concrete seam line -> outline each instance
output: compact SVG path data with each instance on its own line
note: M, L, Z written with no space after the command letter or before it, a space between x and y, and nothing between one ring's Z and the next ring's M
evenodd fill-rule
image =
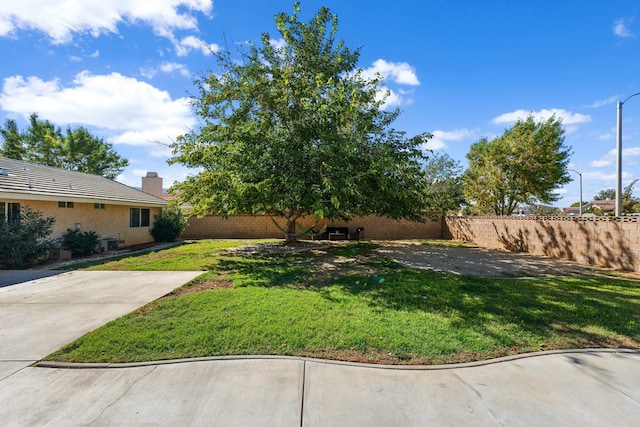
M303 427L304 419L304 404L305 400L306 378L306 373L307 361L303 361L303 365L302 386L301 396L300 411L300 427Z
M470 362L455 364L433 365L394 365L374 364L291 356L263 355L250 355L218 356L138 362L118 363L81 363L46 361L40 361L33 363L31 367L65 369L117 369L176 364L202 362L249 360L287 360L347 366L359 368L368 368L394 370L413 370L417 371L424 370L441 370L467 368L490 365L523 359L553 355L610 353L617 354L635 354L640 355L640 349L625 349L595 348L589 349L554 350L519 354L481 361Z

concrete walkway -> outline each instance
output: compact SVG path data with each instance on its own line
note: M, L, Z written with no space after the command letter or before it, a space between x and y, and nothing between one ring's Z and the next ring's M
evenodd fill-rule
M203 273L201 272L134 272L82 271L64 272L32 280L34 272L0 271L0 283L19 283L0 288L0 379L40 359L86 333L108 322L132 311L168 293Z
M402 368L357 365L295 358L225 358L130 365L96 365L78 369L55 367L33 367L32 363L86 332L165 294L201 273L97 272L72 272L0 288L0 422L3 426L24 425L125 425L324 426L524 425L627 426L637 422L640 411L640 350L609 350L548 353L476 364L438 367Z
M514 426L629 426L636 422L640 413L640 352L591 351L578 353L548 354L477 366L448 369L393 369L297 359L273 358L209 360L115 368L64 369L31 367L23 369L0 382L0 417L3 425L90 425L233 426Z

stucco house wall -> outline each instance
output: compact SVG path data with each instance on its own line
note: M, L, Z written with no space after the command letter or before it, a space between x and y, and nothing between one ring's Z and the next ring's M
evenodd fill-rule
M14 203L19 203L23 206L27 206L33 210L41 212L44 217L52 217L56 219L51 237L55 239L60 238L69 229L75 229L79 223L81 231L93 231L97 233L103 238L116 238L121 247L150 242L153 240L149 230L159 215L161 208L150 208L150 225L143 227L130 227L130 207L121 205L104 205L104 209L96 209L93 203L74 202L74 208L64 208L58 207L58 202L11 199L2 199L3 202Z

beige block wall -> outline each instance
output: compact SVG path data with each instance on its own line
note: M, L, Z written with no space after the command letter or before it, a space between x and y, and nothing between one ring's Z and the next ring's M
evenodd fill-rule
M232 215L225 219L220 216L208 215L201 218L193 217L189 218L189 225L181 237L187 239L215 238L219 239L230 238L282 238L283 234L273 223L269 215ZM435 221L426 216L424 223L405 220L398 221L376 216L368 216L366 217L357 217L349 222L337 221L328 221L322 220L317 223L315 229L320 230L324 225L340 227L349 227L351 232L360 227L365 227L364 239L402 239L425 238L440 238L442 230L442 223L439 216ZM307 228L316 223L315 217L305 217L299 222L303 227ZM285 224L285 220L281 218L274 218L282 228Z
M484 248L524 252L574 261L582 264L606 267L628 271L640 271L640 218L633 217L460 217L446 217L443 238L450 238L474 243Z
M102 237L116 237L120 242L120 247L124 247L144 243L152 242L153 238L149 231L160 212L160 208L150 208L150 227L129 228L130 220L130 206L106 204L105 209L95 209L93 203L84 203L74 202L74 208L59 208L57 202L41 201L28 201L4 199L2 201L19 203L23 206L28 206L32 209L40 212L46 217L55 217L55 221L52 237L59 238L69 229L75 229L76 224L81 224L82 231L95 231Z

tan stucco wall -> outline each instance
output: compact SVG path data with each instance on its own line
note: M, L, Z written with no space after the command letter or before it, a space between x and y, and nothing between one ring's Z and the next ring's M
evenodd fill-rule
M445 232L442 237L471 242L486 248L522 252L570 260L587 265L600 266L623 270L640 272L640 218L635 217L493 217L447 217L445 221Z
M86 203L74 202L74 208L59 208L57 202L41 201L27 201L7 199L2 199L2 201L13 203L19 203L23 206L28 206L35 211L39 211L46 217L52 217L56 218L52 238L59 238L69 229L74 229L79 222L82 231L95 231L102 237L113 237L118 239L120 247L124 247L154 241L149 231L160 212L160 208L150 208L150 227L129 228L130 216L130 206L106 204L105 209L95 209L93 203Z

